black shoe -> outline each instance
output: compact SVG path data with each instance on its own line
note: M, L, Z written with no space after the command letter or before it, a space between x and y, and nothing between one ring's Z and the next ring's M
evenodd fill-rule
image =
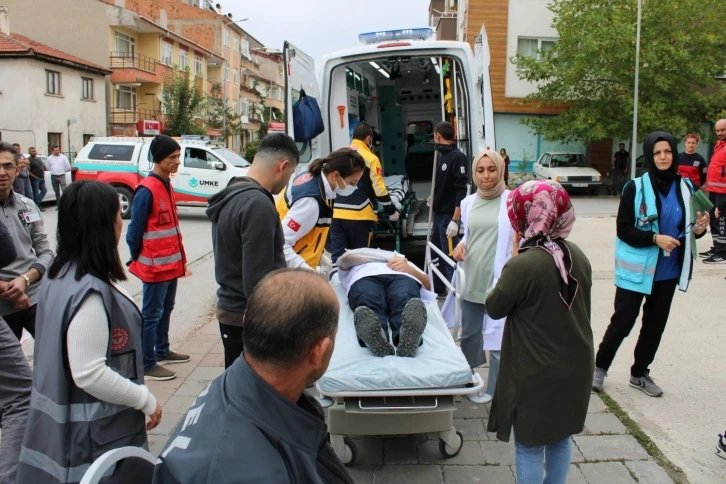
M407 302L402 315L402 323L397 350L397 356L404 357L414 357L420 344L422 335L425 329L427 322L427 311L425 305L422 300L418 298L414 298Z
M704 259L703 258L703 263L708 264L726 264L726 258L720 255L714 254L709 257Z
M703 252L701 252L697 255L701 258L708 258L714 255L713 249L708 249L710 250Z
M719 434L719 438L716 444L716 454L720 457L726 459L726 436L725 438L726 432L723 433L725 434Z
M394 355L395 351L393 347L386 338L382 328L380 320L370 308L361 306L356 309L354 315L354 324L357 335L373 353L376 357L381 357Z

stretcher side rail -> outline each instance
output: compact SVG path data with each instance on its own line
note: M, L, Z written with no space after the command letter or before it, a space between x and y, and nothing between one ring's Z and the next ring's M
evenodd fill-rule
M455 305L455 315L454 326L452 333L454 340L458 340L459 329L461 322L461 303L466 285L466 277L463 268L430 241L427 244L426 259L429 278L432 284L435 282L434 274L440 279L448 290L453 294L457 302ZM456 286L452 285L434 264L431 263L431 253L432 249L439 256L439 260L444 262L453 268Z

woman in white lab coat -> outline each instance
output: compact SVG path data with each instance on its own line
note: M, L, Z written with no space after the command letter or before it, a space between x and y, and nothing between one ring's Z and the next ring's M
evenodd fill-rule
M484 303L489 292L495 285L500 276L503 267L510 257L514 234L507 213L507 197L509 193L504 182L505 162L499 153L489 150L480 153L474 158L472 169L472 179L478 190L461 202L462 223L464 227L464 236L453 252L453 257L462 265L467 278L461 306L462 322L461 348L472 370L486 362L485 350L489 351L491 356L486 390L470 396L472 402L482 404L489 403L494 392L498 372L502 337L505 320L493 320L488 317Z

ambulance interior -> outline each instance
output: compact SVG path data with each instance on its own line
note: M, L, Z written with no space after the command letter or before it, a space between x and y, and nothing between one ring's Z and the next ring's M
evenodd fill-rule
M435 145L433 140L434 128L441 121L449 121L456 127L458 146L471 158L470 104L461 62L453 57L397 55L390 55L342 65L335 68L331 76L330 124L333 149L347 145L352 138L353 131L359 123L366 122L374 128L374 151L381 161L385 176L404 175L409 179L417 201L411 212L415 220L407 224L409 234L416 235L425 234L429 212L426 202L431 193Z

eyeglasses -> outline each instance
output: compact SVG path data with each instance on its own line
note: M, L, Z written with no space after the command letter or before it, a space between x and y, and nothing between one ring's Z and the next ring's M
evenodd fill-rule
M4 170L7 173L11 173L16 171L17 170L17 166L11 163L5 163L7 164L2 164L0 165L0 169Z

